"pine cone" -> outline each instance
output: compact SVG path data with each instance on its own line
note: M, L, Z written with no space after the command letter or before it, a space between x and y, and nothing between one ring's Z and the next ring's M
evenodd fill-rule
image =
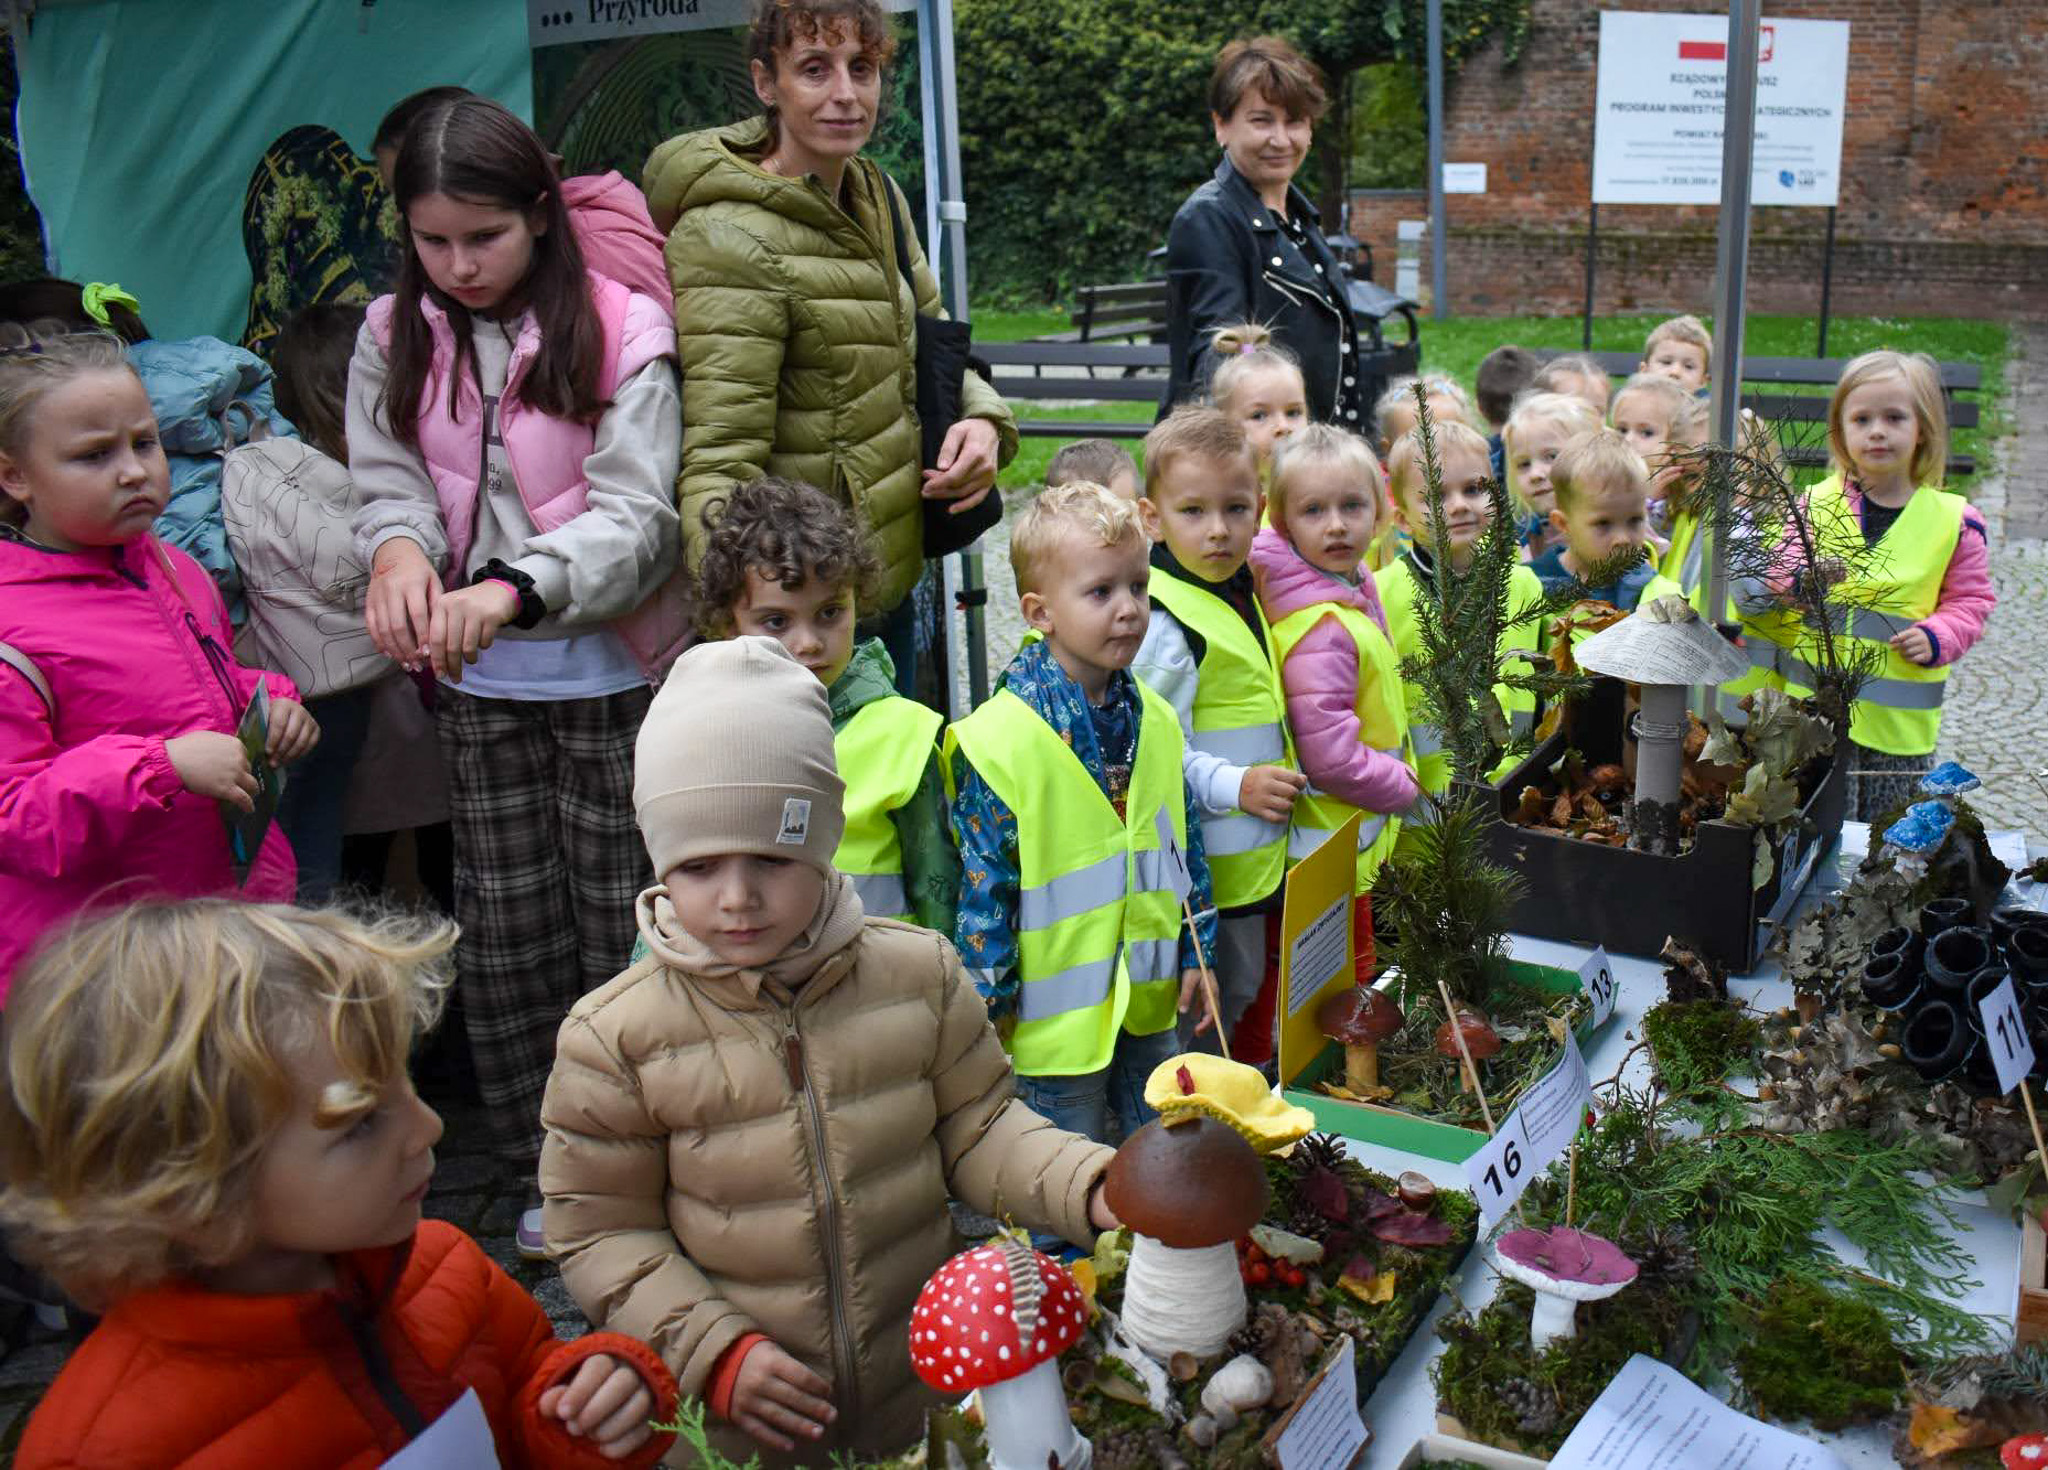
M1292 1233L1326 1246L1337 1226L1319 1211L1305 1202L1298 1202L1290 1214L1286 1228Z
M1328 1132L1309 1134L1300 1140L1289 1157L1298 1177L1306 1174L1316 1166L1339 1172L1338 1165L1348 1156L1341 1136Z
M1637 1261L1639 1278L1647 1285L1684 1286L1696 1274L1698 1262L1697 1251L1689 1236L1682 1229L1672 1228L1653 1231L1643 1238L1634 1252Z
M1274 1319L1261 1313L1254 1313L1242 1328L1231 1334L1227 1341L1228 1352L1233 1356L1242 1355L1262 1357L1278 1338Z
M1553 1392L1529 1379L1518 1377L1504 1382L1497 1391L1501 1404L1516 1416L1518 1431L1530 1435L1545 1435L1555 1428L1558 1417L1558 1404Z

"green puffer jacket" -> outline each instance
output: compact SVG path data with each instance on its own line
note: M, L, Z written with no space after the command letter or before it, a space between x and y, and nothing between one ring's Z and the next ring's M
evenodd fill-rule
M674 289L683 381L684 446L678 491L686 554L694 567L702 550L705 505L736 481L768 473L805 480L851 504L869 529L885 567L877 609L892 609L907 595L921 573L919 427L915 412L914 314L941 315L938 286L914 237L907 242L917 289L915 307L899 273L885 188L902 195L873 162L857 157L846 173L844 210L815 180L777 177L756 164L770 144L765 118L672 138L651 154L642 180L654 221L667 232L666 261ZM991 386L970 372L965 383L964 413L998 425L1004 464L1017 452L1015 419Z

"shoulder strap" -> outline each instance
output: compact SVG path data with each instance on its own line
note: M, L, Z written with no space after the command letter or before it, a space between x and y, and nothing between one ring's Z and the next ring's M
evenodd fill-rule
M881 189L887 201L892 226L895 254L901 275L910 286L914 304L916 299L916 286L905 241L905 221L900 208L897 189L884 172L881 176Z
M56 707L53 693L41 670L27 654L10 644L0 640L0 663L12 668L24 678L40 697L52 722L56 716Z

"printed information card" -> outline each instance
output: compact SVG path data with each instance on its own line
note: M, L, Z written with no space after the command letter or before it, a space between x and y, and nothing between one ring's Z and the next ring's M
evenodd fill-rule
M1824 1447L1798 1435L1738 1413L1665 1364L1639 1354L1630 1360L1586 1413L1551 1462L1553 1470L1847 1470L1843 1461Z

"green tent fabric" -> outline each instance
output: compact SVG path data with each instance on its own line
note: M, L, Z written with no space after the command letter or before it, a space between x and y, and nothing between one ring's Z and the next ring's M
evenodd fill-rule
M298 126L324 126L366 156L376 123L391 104L421 87L452 82L496 98L526 119L533 115L526 7L497 0L91 0L82 3L43 2L30 24L15 31L21 93L16 122L30 194L43 216L51 273L79 280L118 281L140 299L142 317L161 338L207 334L236 342L250 319L251 274L243 242L243 207L252 176L274 142Z

